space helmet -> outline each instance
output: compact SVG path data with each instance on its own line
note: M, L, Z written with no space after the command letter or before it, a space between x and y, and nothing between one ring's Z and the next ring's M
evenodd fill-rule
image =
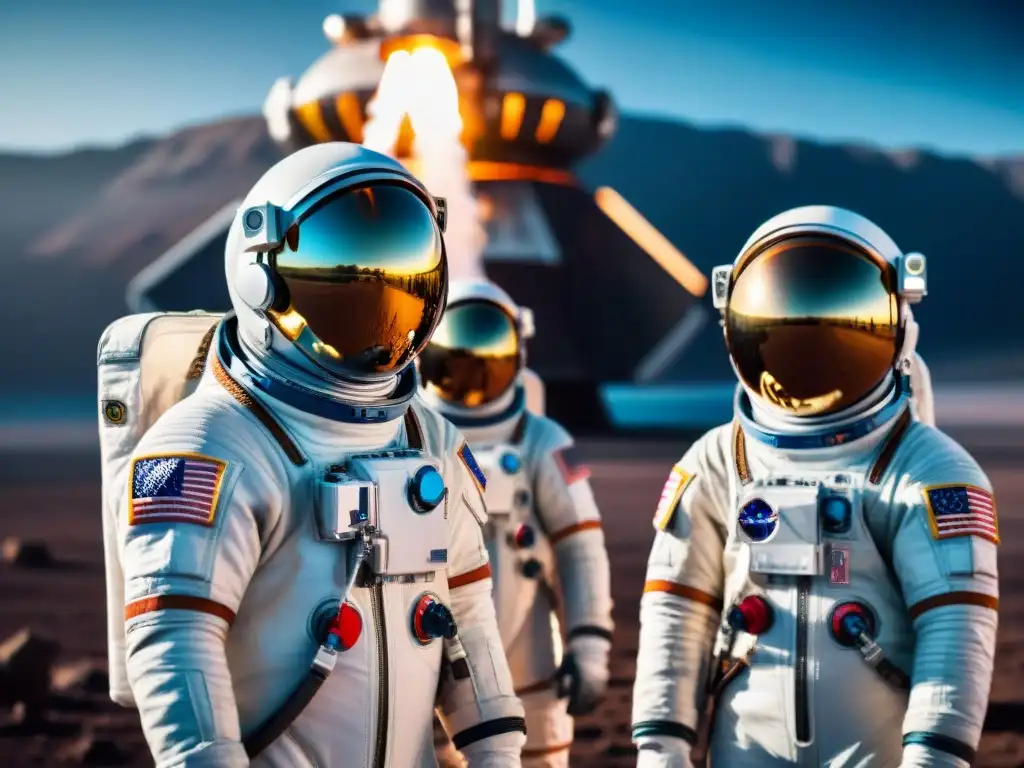
M443 239L446 211L443 200L433 198L415 178L393 159L351 143L328 143L304 148L278 162L258 181L243 202L229 232L226 250L226 276L241 336L269 358L279 358L326 381L374 382L395 375L415 359L429 340L445 307L448 282L447 259Z
M721 312L726 346L738 378L754 403L780 415L808 418L828 417L849 411L896 377L908 372L918 333L909 307L926 295L926 258L920 253L903 253L884 231L861 215L833 206L806 206L784 212L763 223L748 240L732 264L716 267L713 273L714 304Z
M443 403L463 408L475 408L495 402L518 382L526 363L525 343L534 333L532 312L527 308L519 307L506 292L493 283L485 280L456 280L450 286L447 307L437 329L419 358L419 370L425 389Z

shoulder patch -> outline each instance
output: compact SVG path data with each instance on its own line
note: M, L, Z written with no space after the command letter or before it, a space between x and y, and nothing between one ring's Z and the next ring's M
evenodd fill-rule
M567 486L579 481L589 479L591 475L591 470L583 461L579 454L578 447L573 444L557 450L552 454L564 481Z
M944 484L925 487L922 492L929 519L929 523L933 538L938 540L970 536L977 536L988 540L996 544L1000 542L995 500L991 492L979 487L970 485Z
M131 526L155 523L181 523L212 527L214 523L222 480L227 465L225 461L195 453L179 453L139 457L132 460L130 491L128 505L128 522Z
M672 469L663 489L654 517L654 525L658 530L665 531L671 524L681 498L686 489L695 478L696 474L690 474L677 463Z
M458 452L458 456L466 467L478 488L481 493L485 492L487 483L486 476L479 466L467 442L463 442Z

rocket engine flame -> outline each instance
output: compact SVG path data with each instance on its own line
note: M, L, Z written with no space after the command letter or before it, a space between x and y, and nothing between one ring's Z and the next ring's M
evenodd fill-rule
M451 279L480 279L485 277L481 258L487 237L480 221L481 212L468 175L468 154L462 142L463 123L460 115L458 89L448 62L441 51L428 47L422 47L410 52L398 49L389 55L375 95L367 107L368 118L363 130L363 143L367 148L393 155L404 117L408 115L414 134L413 151L417 174L431 194L447 199L448 223L445 238Z
M412 70L411 56L407 51L399 50L392 53L388 58L375 94L367 105L367 118L363 128L363 145L370 149L389 155L393 153L405 114L408 92L416 90L415 74Z
M447 60L441 52L431 48L421 48L412 53L413 67L422 83L410 108L409 113L414 132L414 152L419 162L420 177L432 194L446 198L448 209L448 224L445 239L452 279L484 279L482 254L486 241L486 235L480 219L481 212L468 175L469 156L461 140L463 124L459 111L459 98L457 86Z

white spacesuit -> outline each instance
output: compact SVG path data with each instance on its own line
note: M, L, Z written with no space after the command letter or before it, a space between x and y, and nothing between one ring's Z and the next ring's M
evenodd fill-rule
M490 598L490 569L482 536L485 478L457 430L418 400L414 361L438 323L447 292L447 263L443 248L444 207L396 162L357 146L337 143L305 148L273 166L250 191L228 235L225 270L235 311L215 327L206 364L195 392L169 409L142 437L128 466L117 533L124 576L126 676L157 766L237 766L410 768L435 765L431 724L437 702L450 733L473 766L519 766L525 728L522 706L513 691Z
M525 341L533 333L531 316L498 287L487 281L453 281L441 325L418 360L426 399L465 433L488 479L486 498L489 520L485 534L492 570L497 618L517 694L522 698L527 720L527 742L522 753L524 766L567 766L573 735L573 715L585 714L595 707L606 688L612 631L609 565L599 513L588 479L590 471L581 463L571 436L555 422L526 409ZM564 655L555 611L560 605L565 619L567 642Z
M752 236L733 265L715 269L715 305L722 310L726 345L739 378L734 423L716 428L698 440L672 470L655 517L656 534L644 589L633 710L633 737L639 748L638 766L684 768L709 760L715 768L955 766L969 767L980 739L992 674L998 607L996 510L989 481L974 459L945 434L912 418L903 386L913 349L907 347L907 304L925 295L925 257L903 252L877 226L848 210L819 206L791 210L768 221Z

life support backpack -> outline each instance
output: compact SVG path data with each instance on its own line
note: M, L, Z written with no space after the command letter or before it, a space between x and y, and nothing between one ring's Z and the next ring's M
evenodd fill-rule
M200 380L214 331L222 315L196 311L188 313L171 312L135 314L118 319L105 329L98 344L98 386L102 487L102 514L106 583L110 698L125 706L134 706L134 701L127 678L126 657L124 578L119 553L118 525L125 521L126 470L129 460L142 437L164 412L194 391Z

